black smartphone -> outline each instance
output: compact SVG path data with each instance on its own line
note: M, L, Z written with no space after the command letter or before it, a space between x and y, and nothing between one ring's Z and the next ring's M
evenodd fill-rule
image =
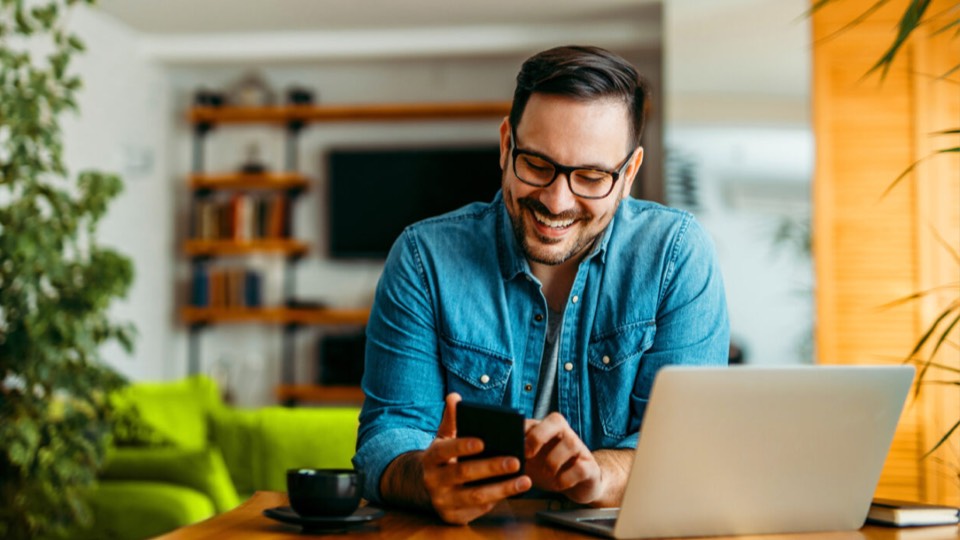
M522 414L513 409L501 406L471 403L461 401L456 407L457 438L474 437L484 441L484 449L481 453L463 457L459 460L465 460L512 456L519 460L520 468L517 473L500 476L469 483L466 485L480 485L520 476L523 472L524 462L524 418Z

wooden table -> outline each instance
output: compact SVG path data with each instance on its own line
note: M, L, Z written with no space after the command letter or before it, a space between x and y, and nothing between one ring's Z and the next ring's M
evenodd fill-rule
M595 537L537 522L535 513L548 507L549 501L516 499L505 501L491 513L466 526L445 525L432 516L391 510L380 520L345 533L317 535L324 538L383 539L467 540L492 538L527 539L579 539ZM261 491L233 510L162 536L155 540L245 539L270 540L305 538L299 527L276 522L262 515L264 509L290 504L284 493ZM761 540L960 540L960 530L957 526L902 529L867 526L858 531L740 537Z

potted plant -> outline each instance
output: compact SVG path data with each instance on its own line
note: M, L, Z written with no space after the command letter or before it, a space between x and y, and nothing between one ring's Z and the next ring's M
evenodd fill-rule
M84 497L95 484L96 474L103 461L110 431L108 393L124 384L120 376L100 362L99 346L115 339L129 351L132 347L133 328L111 322L106 313L111 301L124 295L134 276L130 260L98 244L95 230L109 203L121 191L122 181L116 176L87 171L71 179L63 162L60 117L77 107L75 97L82 80L70 72L70 60L84 48L80 39L66 30L63 23L76 0L8 0L0 3L0 442L0 539L61 537L90 520Z

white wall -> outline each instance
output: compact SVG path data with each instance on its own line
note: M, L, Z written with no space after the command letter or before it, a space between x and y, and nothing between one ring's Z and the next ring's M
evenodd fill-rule
M115 320L133 322L139 330L135 353L129 356L118 346L108 346L102 351L108 363L133 380L165 378L172 354L169 337L172 318L172 299L163 284L170 283L173 257L171 195L165 176L165 141L169 126L167 83L162 69L137 54L137 36L115 21L92 10L75 8L69 27L86 42L88 50L75 58L73 69L83 78L84 86L78 96L80 115L64 115L64 158L70 173L74 175L87 168L120 174L126 182L124 192L112 204L100 227L100 241L133 259L136 276L127 298L114 304L110 310Z
M785 220L810 223L810 183L813 161L813 140L809 129L802 126L749 127L724 125L679 125L668 127L666 144L669 151L683 155L692 162L697 179L699 207L692 210L714 239L724 276L731 322L732 340L744 350L746 364L808 364L812 359L813 276L810 256L795 244L775 242L777 230Z
M810 259L790 246L774 246L775 231L783 219L802 219L809 215L813 157L809 99L810 70L808 2L804 0L728 0L709 2L694 0L668 0L664 2L664 39L666 102L665 138L668 151L685 154L694 161L703 204L696 214L714 238L725 279L733 339L745 348L748 364L809 363L812 346L810 332L813 325L813 277Z

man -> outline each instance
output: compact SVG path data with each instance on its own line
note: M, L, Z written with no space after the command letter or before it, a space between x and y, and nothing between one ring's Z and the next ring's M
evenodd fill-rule
M379 284L367 332L365 393L355 466L366 473L365 496L374 501L433 510L448 523L466 523L490 511L499 501L535 488L564 495L575 503L616 507L622 496L646 403L657 370L667 364L726 364L729 334L723 286L710 239L688 213L628 197L644 153L639 145L648 98L633 66L610 52L590 47L563 47L542 52L526 61L519 73L511 113L500 125L502 190L490 204L477 203L407 228L392 249ZM481 451L481 440L456 437L455 408L460 399L513 407L526 415L526 466L521 477L480 485L466 483L518 471L515 457L458 462L458 458Z

